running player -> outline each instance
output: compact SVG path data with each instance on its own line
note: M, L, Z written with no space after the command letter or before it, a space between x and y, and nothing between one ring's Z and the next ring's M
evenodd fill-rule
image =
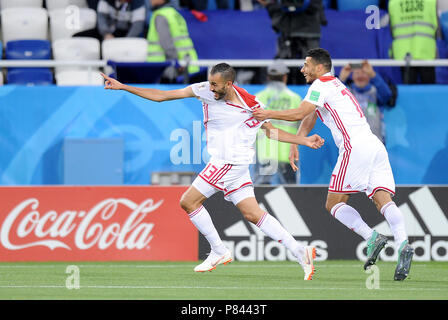
M386 149L379 139L372 133L360 106L354 97L339 79L332 76L330 72L332 66L330 54L324 49L318 48L308 51L303 68L301 70L310 86L306 96L298 108L284 111L277 111L260 109L254 112L254 117L261 121L267 118L294 121L303 119L297 133L298 136L307 136L312 129L318 117L331 130L334 141L339 150L339 156L331 177L326 204L326 209L339 221L362 237L367 241L367 253L368 257L364 267L366 269L375 263L380 252L387 242L387 238L369 227L354 208L346 204L351 193L365 192L388 222L394 237L396 248L398 252L398 261L394 276L394 280L404 280L408 275L414 250L408 243L403 216L401 212L391 198L395 192L395 184ZM294 162L298 156L297 145L291 145L290 164L296 170Z
M226 264L232 261L232 255L229 249L225 247L216 229L206 208L202 205L205 200L215 193L221 191L227 201L231 201L241 212L245 218L274 240L278 241L290 250L302 267L305 273L304 280L311 280L314 273L313 259L315 258L315 248L310 246L304 247L297 242L279 222L276 218L261 209L255 198L254 191L249 171L249 165L253 159L255 151L253 146L255 141L258 129L263 128L269 138L296 144L302 144L315 149L321 147L324 141L317 135L306 137L299 136L277 129L270 122L257 120L251 115L254 109L262 107L258 100L243 89L234 85L235 73L234 69L226 63L215 65L211 70L208 81L194 84L181 89L164 91L150 88L140 88L125 85L103 74L105 80L105 89L124 90L150 100L159 102L169 100L196 97L202 102L203 109L208 151L211 157L209 162L181 198L180 205L188 214L192 222L208 241L211 246L211 251L206 260L193 269L197 272L212 271L218 264Z

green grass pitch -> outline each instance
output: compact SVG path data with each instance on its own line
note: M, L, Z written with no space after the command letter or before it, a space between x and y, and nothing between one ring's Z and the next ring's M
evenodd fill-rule
M367 300L412 299L434 300L448 299L448 262L413 262L410 275L404 282L392 281L396 264L378 261L379 275L379 289L367 289L366 282L370 275L363 270L363 263L359 261L325 261L315 263L317 271L312 281L304 281L302 271L295 262L234 262L225 266L220 264L213 272L195 273L192 269L198 262L92 262L0 263L0 300L13 299L103 299L196 300L255 300L259 299L274 300L294 300L359 299ZM66 285L73 285L74 272L67 268L70 264L79 267L79 289L68 289Z

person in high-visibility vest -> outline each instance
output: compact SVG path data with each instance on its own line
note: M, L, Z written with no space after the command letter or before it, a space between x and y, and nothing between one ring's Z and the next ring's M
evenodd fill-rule
M185 20L179 12L169 4L167 0L151 0L151 5L152 15L147 36L148 44L148 62L163 62L169 60L198 60L197 52L194 48L193 42L189 35L187 24ZM164 71L163 78L173 81L179 74L183 70L170 67ZM199 67L191 65L188 68L188 73L192 74L199 71Z
M297 184L299 181L299 171L294 172L289 163L290 144L279 142L267 139L266 135L260 130L257 137L257 161L254 169L254 180L255 184ZM302 99L298 94L287 88L286 84L288 79L289 68L280 60L277 60L268 67L268 83L265 89L255 95L269 110L283 110L296 108L300 103ZM279 120L271 120L276 127L293 134L297 132L300 122L291 122Z
M391 51L391 55L394 59L403 60L408 56L412 59L421 60L431 60L435 59L437 55L436 34L438 27L437 4L437 0L389 0L388 8L390 19L390 23L393 39ZM405 83L418 83L418 76L420 76L421 83L435 83L435 67L410 67L408 75L404 76Z

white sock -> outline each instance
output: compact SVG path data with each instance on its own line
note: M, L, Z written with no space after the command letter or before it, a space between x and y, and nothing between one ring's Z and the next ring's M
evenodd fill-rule
M304 247L295 240L292 236L280 223L276 218L265 212L264 214L257 223L256 226L267 235L274 240L279 242L292 252L294 256L298 259L301 264L302 260L302 257L305 251Z
M363 240L367 240L372 236L373 231L363 220L358 212L352 207L343 202L342 202L335 205L331 210L331 214L338 220L350 229L357 233L359 235L365 239Z
M202 206L190 213L189 212L189 217L192 222L201 233L206 238L210 245L212 250L217 253L221 255L225 253L227 249L224 245L215 227L207 210Z
M388 223L394 236L394 240L396 246L398 249L402 242L408 239L407 234L405 229L405 225L403 215L400 210L393 201L392 201L382 206L381 211L382 215L384 216Z

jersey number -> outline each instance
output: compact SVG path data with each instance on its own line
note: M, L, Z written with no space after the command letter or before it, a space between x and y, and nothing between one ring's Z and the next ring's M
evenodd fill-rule
M258 125L260 122L253 117L250 118L245 121L245 123L248 127L252 128Z
M348 96L355 106L361 117L361 119L364 115L362 110L359 104L356 99L350 91L346 88L345 89L341 91L344 96L347 95L349 95Z

